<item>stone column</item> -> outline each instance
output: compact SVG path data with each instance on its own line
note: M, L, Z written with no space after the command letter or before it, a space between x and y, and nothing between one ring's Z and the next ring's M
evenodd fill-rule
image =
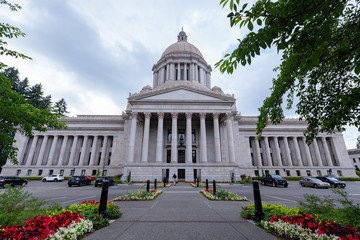
M60 150L59 160L57 166L62 166L64 161L64 157L66 150L66 148L69 136L68 138L67 134L65 137L64 135L64 139Z
M178 66L177 69L178 69L177 76L177 80L180 80L180 75L181 67L179 62L177 65Z
M95 161L97 149L97 146L98 136L94 136L94 138L91 150L91 154L89 166L93 166L95 165Z
M186 140L185 144L186 148L185 153L185 162L188 163L192 163L192 113L186 113L186 136L185 140Z
M304 143L304 146L306 157L308 161L308 166L313 166L312 159L309 147L306 142L306 140L303 136L302 139Z
M156 74L157 75L155 71L153 73L153 87L156 88L154 87L158 86L158 82L157 78Z
M215 162L220 163L221 161L221 153L220 140L219 123L219 113L213 113L213 117L214 131L214 136L215 154Z
M38 135L35 135L33 138L33 140L30 148L28 157L26 161L26 166L31 166L33 155L34 157L37 142L38 140Z
M327 144L326 139L325 137L321 137L321 142L322 140L323 147L325 154L326 162L327 166L332 166L332 164L330 152Z
M170 63L170 76L169 80L174 80L175 79L174 75L175 77L175 70L174 63Z
M207 161L207 152L206 135L206 125L205 121L206 113L200 113L200 162L202 163L206 163Z
M178 113L174 112L173 114L172 112L172 123L171 148L171 163L177 163L178 161L177 143L177 121Z
M45 135L43 139L42 144L40 149L38 158L36 162L36 164L37 166L42 164L42 159L43 159L46 146L48 138L48 135Z
M53 161L54 155L56 150L56 146L58 141L58 137L57 135L55 136L54 137L50 150L49 157L47 162L47 166L51 166Z
M163 124L164 114L163 112L159 112L157 113L158 117L157 141L156 154L156 162L158 163L162 163L163 161L162 157L163 149Z
M229 158L230 162L234 163L235 161L235 152L234 141L233 134L232 121L231 119L232 115L231 113L227 113L226 116L226 123L228 139L229 154Z
M287 160L288 166L293 166L291 158L290 150L288 142L287 137L284 137L285 152Z
M254 140L255 144L256 154L257 162L257 166L261 167L262 165L263 167L260 151L259 140L256 139L256 136L255 138L255 142Z
M298 166L303 166L302 159L301 160L301 155L297 139L297 137L293 137L294 144L295 148L296 156L298 164Z
M190 72L189 76L191 81L194 81L194 64L192 63L190 63Z
M198 65L196 63L195 66L195 80L198 82L200 82L199 77Z
M141 162L143 163L147 163L148 161L148 153L149 139L150 121L151 114L150 112L146 112L145 114L144 112L145 118L144 131L143 138L142 155Z
M280 150L278 137L274 137L274 143L276 151L276 157L278 161L278 166L281 167L283 166L281 158L281 153L280 155L281 150Z
M99 166L106 166L105 160L106 156L106 149L108 138L108 136L104 136L103 144L102 149L101 155L100 162Z
M132 163L134 162L135 148L135 139L136 135L137 117L137 112L133 112L132 114L131 127L129 139L128 156L128 160L126 160L130 163Z
M188 80L187 75L187 65L188 64L184 63L184 80Z
M264 137L265 151L267 161L268 165L269 166L273 166L270 152L269 143L268 137Z
M319 149L317 142L317 141L316 137L313 142L314 146L315 153L318 165L319 166L323 166L323 165Z
M88 140L88 136L86 136L88 135L84 136L84 138L81 150L80 158L78 166L82 166L86 165L84 163L85 159L84 159L86 155L86 148Z
M76 165L74 163L75 159L73 158L75 158L76 148L78 140L78 136L74 136L74 140L71 148L71 153L69 159L69 164L67 165L72 166Z

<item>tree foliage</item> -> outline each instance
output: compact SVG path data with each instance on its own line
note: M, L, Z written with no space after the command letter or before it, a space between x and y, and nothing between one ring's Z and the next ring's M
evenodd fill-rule
M11 81L0 71L0 160L8 159L15 164L19 163L16 157L17 149L12 145L15 143L14 136L17 131L27 136L32 136L34 130L39 131L46 131L47 128L60 129L66 126L64 122L57 121L61 116L52 113L51 104L51 96L43 97L42 86L40 84L30 87L27 79L20 81L17 70L7 72ZM0 55L5 55L17 58L32 59L23 54L6 48L7 42L3 39L8 39L26 36L20 29L6 23L0 23ZM21 8L19 5L10 3L5 0L0 0L0 4L7 5L13 12ZM5 68L6 64L0 61L0 70ZM30 105L27 100L22 95L34 101ZM6 68L4 72L6 75Z
M282 54L282 62L275 70L279 74L273 79L272 94L264 100L263 106L259 108L260 113L257 126L257 134L261 135L262 130L270 123L277 124L284 118L283 107L283 99L287 99L287 109L291 109L295 96L298 100L296 111L300 118L308 123L308 127L305 133L308 145L319 132L332 133L336 130L343 131L346 124L360 127L360 83L359 79L360 69L360 0L349 1L343 0L304 0L294 1L280 0L276 1L264 0L258 0L249 8L247 3L241 4L239 0L221 0L220 4L224 6L229 5L231 11L228 15L231 27L238 26L242 28L246 26L250 31L242 40L238 39L239 45L231 54L227 54L216 65L222 72L232 73L239 64L244 65L251 64L251 60L260 53L261 49L267 49L276 46L278 53Z

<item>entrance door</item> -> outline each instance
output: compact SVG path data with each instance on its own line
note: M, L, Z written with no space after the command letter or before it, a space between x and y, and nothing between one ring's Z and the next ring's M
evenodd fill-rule
M178 169L178 180L181 181L185 181L185 169Z
M185 150L178 150L178 163L185 163Z

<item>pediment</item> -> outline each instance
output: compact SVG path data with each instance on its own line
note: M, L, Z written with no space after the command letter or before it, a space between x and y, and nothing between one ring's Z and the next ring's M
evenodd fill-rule
M157 102L161 101L162 102L234 102L235 100L234 98L224 95L217 94L210 92L195 89L191 89L184 87L179 87L181 88L170 89L142 94L129 98L129 101L140 101Z

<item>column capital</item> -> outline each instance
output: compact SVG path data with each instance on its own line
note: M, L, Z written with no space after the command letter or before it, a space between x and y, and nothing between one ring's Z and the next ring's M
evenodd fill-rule
M192 116L192 113L188 112L186 113L185 114L187 119L190 118L191 120Z
M164 118L164 112L158 112L157 114L159 118Z
M173 112L172 114L171 112L172 118L176 118L177 120L178 116L178 113L177 112Z
M131 115L133 118L136 118L138 114L137 112L132 112Z
M226 114L226 120L229 120L230 118L230 121L233 114L229 112L227 113Z
M144 113L145 117L146 118L150 118L151 116L151 112L146 112Z
M200 119L205 119L206 115L206 113L199 113L200 117Z
M216 112L214 114L213 112L213 117L214 119L219 117L220 113Z

